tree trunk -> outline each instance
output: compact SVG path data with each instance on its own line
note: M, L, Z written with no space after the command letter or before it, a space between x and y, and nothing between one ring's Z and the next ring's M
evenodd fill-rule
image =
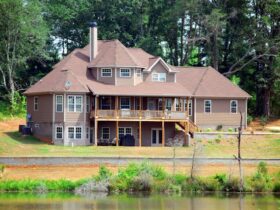
M217 35L215 31L213 35L212 35L210 39L212 43L211 44L212 48L211 46L212 49L210 50L212 51L211 54L212 62L211 60L213 68L218 71L218 52L217 39Z

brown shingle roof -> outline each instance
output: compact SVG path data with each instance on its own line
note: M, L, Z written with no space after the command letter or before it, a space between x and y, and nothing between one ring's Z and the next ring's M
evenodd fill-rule
M177 81L180 83L191 92L193 96L197 97L201 97L228 98L248 98L251 96L239 87L235 85L229 80L221 74L211 67L175 67L180 71L177 75Z
M89 66L111 67L115 66L122 67L139 67L147 69L159 59L138 48L126 48L117 40L112 41L98 41L98 56L89 64L89 45L82 49L77 49L72 52L61 61L55 65L53 70L25 92L25 94L32 94L58 92L92 92L99 95L127 95L150 96L178 96L182 97L186 96L205 97L238 98L246 98L250 97L245 91L234 85L226 78L211 67L176 67L168 65L173 71L177 71L176 75L177 83L172 83L144 82L134 86L118 86L105 84L97 81L93 78L88 67ZM65 86L67 81L72 84L69 88Z

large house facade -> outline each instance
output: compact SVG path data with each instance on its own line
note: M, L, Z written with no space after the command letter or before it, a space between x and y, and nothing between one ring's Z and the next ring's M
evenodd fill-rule
M225 129L238 127L240 123L240 111L243 116L243 126L246 127L247 115L247 101L250 96L243 90L236 86L214 69L210 67L178 67L167 64L162 58L151 55L139 48L127 48L117 40L97 40L97 27L94 22L90 28L90 44L84 48L75 50L54 66L53 70L25 92L27 99L27 111L29 115L28 123L31 127L34 135L43 140L62 145L108 145L163 146L176 135L177 129L183 131L185 144L188 144L190 137L199 129L211 128L216 129L217 127Z

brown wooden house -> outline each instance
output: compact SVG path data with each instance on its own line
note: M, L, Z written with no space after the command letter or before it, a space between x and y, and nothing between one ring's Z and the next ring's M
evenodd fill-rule
M178 67L169 65L161 58L152 55L139 48L127 48L117 40L97 40L97 28L95 23L90 28L90 44L84 48L75 50L54 66L53 70L25 92L27 99L27 112L31 115L30 122L33 133L36 137L47 140L55 144L70 145L92 145L105 144L147 146L160 146L165 145L167 140L175 136L178 128L185 132L185 144L191 136L198 129L221 127L225 129L239 127L240 111L244 116L244 124L246 128L247 100L250 96L244 91L236 86L214 69L210 67Z

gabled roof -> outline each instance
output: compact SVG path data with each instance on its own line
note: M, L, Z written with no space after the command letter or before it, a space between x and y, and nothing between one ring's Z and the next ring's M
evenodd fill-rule
M175 67L180 71L177 75L177 81L190 91L194 97L223 98L250 98L251 96L239 87L235 85L228 79L211 67Z
M145 69L144 72L151 72L151 71L154 67L156 64L161 63L165 68L168 72L173 73L178 72L177 70L172 67L172 66L167 64L161 57L153 57L149 59L149 68Z

